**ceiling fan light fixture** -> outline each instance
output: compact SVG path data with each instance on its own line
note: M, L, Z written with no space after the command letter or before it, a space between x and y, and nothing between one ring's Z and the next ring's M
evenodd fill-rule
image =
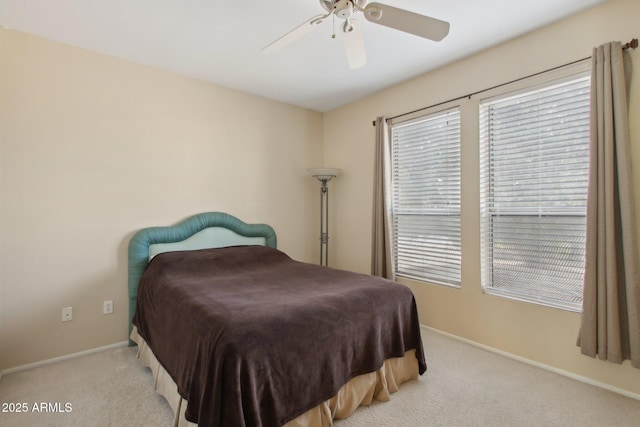
M350 18L354 11L354 7L351 0L336 0L334 7L336 16L342 19L346 19Z

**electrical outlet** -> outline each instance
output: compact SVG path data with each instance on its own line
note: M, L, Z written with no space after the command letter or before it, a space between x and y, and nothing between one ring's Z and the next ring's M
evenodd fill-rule
M113 313L113 301L111 300L107 300L103 302L103 314L109 314Z
M62 321L64 322L73 320L73 316L72 307L66 307L62 309Z

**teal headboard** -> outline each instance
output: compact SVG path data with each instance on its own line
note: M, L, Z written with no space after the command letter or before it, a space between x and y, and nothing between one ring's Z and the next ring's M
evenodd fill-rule
M130 240L128 250L128 279L129 301L129 336L132 330L132 322L136 307L139 281L151 258L161 252L210 248L240 245L261 245L276 248L277 242L275 231L269 226L265 224L248 224L229 214L218 212L210 212L194 215L173 226L145 228L137 232ZM130 345L136 345L132 341L128 341Z

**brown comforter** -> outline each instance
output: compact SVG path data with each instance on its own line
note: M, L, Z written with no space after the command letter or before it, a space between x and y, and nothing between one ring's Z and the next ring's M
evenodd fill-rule
M178 386L179 394L189 402L185 418L202 426L280 426L333 396L350 378L379 369L386 358L403 356L406 351L415 348L421 374L426 370L414 297L407 287L385 279L297 262L278 250L259 246L240 246L225 248L160 254L151 261L141 279L134 322L139 332Z

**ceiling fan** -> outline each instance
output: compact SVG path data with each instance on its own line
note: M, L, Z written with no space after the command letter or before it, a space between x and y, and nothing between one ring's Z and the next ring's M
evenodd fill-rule
M317 27L332 16L345 20L341 26L342 38L350 68L355 69L366 64L366 55L360 25L352 16L360 11L369 22L392 28L434 41L441 41L449 32L449 23L444 21L405 10L378 3L366 4L366 0L319 0L322 7L326 10L326 14L314 16L275 41L262 49L263 53L272 53L300 38ZM335 38L335 33L331 36Z

